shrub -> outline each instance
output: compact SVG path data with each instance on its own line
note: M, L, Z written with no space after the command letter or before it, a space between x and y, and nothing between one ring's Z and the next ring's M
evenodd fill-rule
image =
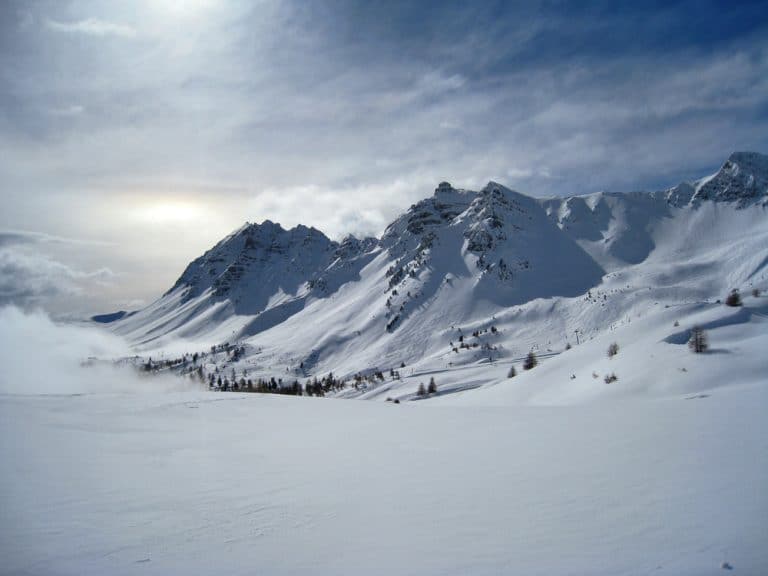
M611 373L610 375L606 375L604 378L604 383L609 384L618 380L618 377L614 374L616 373Z
M609 345L607 353L608 357L611 358L617 354L618 354L619 348L618 344L615 342Z
M754 288L752 291L752 296L755 297L759 297L760 295L760 291L758 288Z

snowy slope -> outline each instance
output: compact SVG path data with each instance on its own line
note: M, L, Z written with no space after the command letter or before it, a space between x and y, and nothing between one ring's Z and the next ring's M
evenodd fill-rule
M444 407L425 402L401 405L202 392L66 395L0 395L0 455L6 472L0 476L3 499L0 548L4 574L100 575L105 574L355 574L471 574L716 575L725 561L739 574L758 575L768 571L765 531L768 508L768 437L765 433L766 386L752 386L693 400L676 399L562 407Z

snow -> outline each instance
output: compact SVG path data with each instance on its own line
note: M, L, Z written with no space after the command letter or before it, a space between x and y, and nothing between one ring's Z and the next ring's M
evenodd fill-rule
M428 402L400 404L199 392L68 395L4 395L0 397L0 450L5 472L0 478L3 501L0 546L4 574L256 574L468 574L529 573L554 574L717 574L725 560L741 574L762 574L768 567L765 533L768 508L768 435L764 434L768 391L763 384L721 390L705 398L622 402L561 407L436 406Z
M764 418L768 404L768 231L765 205L768 159L755 153L735 153L711 178L653 193L609 193L537 201L493 182L477 192L444 185L392 222L380 240L346 237L340 244L303 225L288 231L271 222L244 225L189 265L175 286L150 306L116 320L84 327L54 325L44 316L0 308L0 495L0 572L12 574L253 574L717 574L726 566L742 574L768 573L768 437ZM385 373L384 380L328 394L335 399L213 392L176 375L197 370L193 352L206 372L303 381L315 376ZM187 364L144 378L130 367L189 353ZM710 350L695 355L686 344L695 325L705 329ZM236 342L245 352L236 359L210 346ZM730 308L720 301L734 288L741 290L743 306ZM424 398L415 393L433 377L438 391ZM526 372L521 362L533 350L540 364Z

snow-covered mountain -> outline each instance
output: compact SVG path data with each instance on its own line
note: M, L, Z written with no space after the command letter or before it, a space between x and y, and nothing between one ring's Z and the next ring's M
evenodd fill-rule
M224 367L267 376L280 374L298 378L326 374L350 375L408 365L400 379L363 395L412 394L421 375L432 372L465 370L452 389L472 387L504 378L507 367L533 349L543 356L558 354L566 345L588 341L674 306L681 319L724 297L732 289L765 289L768 259L768 157L754 153L734 153L715 175L658 192L600 193L536 200L491 181L480 191L456 189L443 181L431 196L415 204L387 227L381 239L349 237L336 244L317 230L300 226L289 231L272 222L245 225L190 264L169 292L148 307L110 325L142 351L195 351L224 342L238 342L246 352L234 360L226 356L209 358L210 370Z

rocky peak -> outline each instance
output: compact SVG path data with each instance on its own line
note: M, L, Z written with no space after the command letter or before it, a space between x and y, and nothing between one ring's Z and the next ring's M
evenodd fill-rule
M736 202L740 207L763 201L768 195L768 156L754 152L734 152L714 176L703 179L696 183L696 191L693 197L693 201L710 200L724 202Z
M247 223L225 238L204 254L192 262L173 286L172 291L180 287L187 287L186 299L201 295L207 288L212 288L215 296L226 296L243 276L255 276L261 272L293 269L297 272L306 268L312 269L329 259L337 245L319 231L302 225L286 230L278 223L266 220L260 224Z

